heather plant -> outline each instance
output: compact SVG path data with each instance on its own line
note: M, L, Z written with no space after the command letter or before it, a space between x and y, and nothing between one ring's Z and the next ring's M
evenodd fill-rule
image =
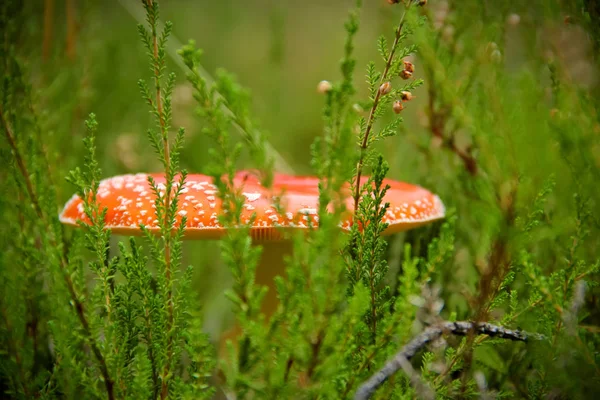
M65 4L65 65L53 53L53 2L46 2L43 13L16 0L0 4L0 70L1 186L0 327L0 391L5 398L195 399L200 398L589 398L600 392L598 352L599 193L596 187L600 173L597 42L597 2L487 2L402 0L382 2L382 31L367 59L359 45L372 5L356 0L345 19L343 47L331 51L341 58L335 79L322 80L307 107L321 108L318 134L306 132L310 161L305 167L285 159L295 148L277 148L278 136L265 133L273 111L259 124L253 99L234 74L220 68L209 74L213 46L203 52L193 40L174 49L177 22L162 22L158 1L119 2L139 22L137 49L146 56L146 68L136 68L123 80L114 64L100 67L87 59L107 34L94 21L98 8L90 2L74 13L74 1ZM234 184L238 170L253 170L265 188L271 186L274 173L295 169L309 171L319 179L318 225L296 233L285 232L281 244L291 248L282 265L265 266L261 261L269 249L249 236L253 218L243 219L244 192ZM149 178L159 232L140 225L140 238L120 238L105 227L107 211L97 203L100 181L120 169L112 163L118 156L124 166L142 166L163 172L165 184ZM386 177L407 179L434 190L446 204L446 218L429 226L385 238ZM223 206L218 222L228 231L217 244L184 243L186 217L177 212L187 176L185 167L211 176ZM139 101L122 112L123 123L102 116L115 106L98 100L103 90L117 90L138 80ZM57 213L73 191L83 199L84 220L76 229L60 224ZM271 28L276 39L269 68L282 68L284 12L275 8ZM125 123L146 134L135 140L111 137L110 129ZM575 60L559 38L588 36ZM346 188L350 188L354 222L347 233L339 229L348 207ZM258 269L267 267L280 268L272 284L257 283ZM110 88L88 88L112 71ZM225 283L214 283L219 266L229 271ZM263 307L274 290L277 300L270 314Z

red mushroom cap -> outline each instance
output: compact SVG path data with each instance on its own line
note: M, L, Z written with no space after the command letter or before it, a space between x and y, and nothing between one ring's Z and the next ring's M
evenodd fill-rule
M235 176L234 183L246 199L241 221L248 224L255 213L256 217L250 229L251 237L260 240L273 240L281 238L283 229L318 227L318 178L275 174L272 189L263 188L254 172L242 171ZM100 209L107 208L105 223L115 234L132 235L141 235L141 223L150 231L159 231L159 222L155 214L155 196L147 179L151 175L161 191L166 191L164 174L137 174L111 177L100 182L97 197ZM187 219L184 237L194 239L217 239L225 233L225 229L218 221L221 203L211 177L198 174L189 174L185 182L179 201L176 226L180 224L184 215ZM384 199L390 206L383 220L389 225L384 234L389 234L413 228L444 217L444 207L439 198L423 188L405 183L385 179L383 183L391 186ZM77 226L77 221L89 222L83 208L83 200L75 194L67 203L58 218L63 223ZM353 202L347 186L347 214L343 217L342 228L348 230L352 223ZM275 205L277 198L281 207L279 212Z

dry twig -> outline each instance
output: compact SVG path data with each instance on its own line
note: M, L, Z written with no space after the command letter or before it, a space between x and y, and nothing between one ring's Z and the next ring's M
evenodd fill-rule
M444 334L451 334L460 336L464 336L470 333L487 335L493 337L516 341L526 341L530 338L541 339L541 335L534 335L521 331L513 330L487 323L478 323L467 321L459 321L457 322L444 322L430 327L417 336L403 348L377 372L361 385L357 391L354 398L356 400L362 400L369 399L377 389L380 386L391 376L404 366L406 362L416 355L415 354L428 344L436 340ZM411 381L414 381L414 376L411 376Z

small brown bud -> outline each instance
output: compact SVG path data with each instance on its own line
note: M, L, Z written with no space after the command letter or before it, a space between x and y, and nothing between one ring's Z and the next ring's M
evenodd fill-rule
M425 6L427 4L427 0L419 0L418 5L419 6Z
M332 90L332 85L329 81L325 80L322 81L320 81L317 87L318 94L319 93L324 94Z
M404 70L406 70L410 72L410 73L414 73L414 65L410 61L404 60L403 59L404 66Z
M385 82L380 86L379 91L380 95L386 95L390 93L392 89L392 86L390 82Z
M392 4L397 4L401 1L399 0L387 0L388 4L394 5Z
M409 101L413 99L415 97L411 92L407 91L401 91L401 99L404 101Z
M406 69L403 70L399 73L401 74L399 74L402 79L407 80L411 78L413 73Z
M396 114L400 114L400 112L404 109L404 105L403 104L400 100L396 100L393 104L393 110Z

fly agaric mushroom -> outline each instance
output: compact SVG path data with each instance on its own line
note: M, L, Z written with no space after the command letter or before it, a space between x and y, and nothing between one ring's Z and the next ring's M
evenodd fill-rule
M284 255L291 253L292 249L291 241L281 241L286 237L282 233L287 230L318 228L319 182L318 178L275 174L272 189L264 188L254 172L242 171L234 177L234 187L240 190L245 199L241 216L242 222L247 223L255 216L249 231L252 238L263 246L262 257L254 281L269 288L263 303L263 313L270 316L278 303L273 278L284 268L276 268L277 264L283 266ZM161 194L166 193L164 174L137 174L111 177L100 182L97 194L98 209L106 208L105 227L120 235L142 235L140 225L144 225L149 232L160 233L159 222L155 213L155 195L148 181L148 176L153 178ZM179 200L175 229L181 223L182 217L186 216L186 227L183 235L184 239L218 239L226 233L226 229L219 223L219 215L222 210L216 187L209 176L191 173L186 179ZM383 200L390 205L383 219L389 225L383 234L391 234L420 226L444 217L444 206L437 196L420 187L384 178L383 184L391 186ZM62 223L77 226L78 222L90 223L84 211L83 200L75 194L67 203L59 217ZM354 203L349 185L343 189L346 200L346 214L342 216L341 228L345 230L351 229Z
M319 193L317 178L275 174L272 189L263 188L253 172L243 171L234 176L234 184L246 198L241 217L243 223L250 222L252 215L256 216L250 229L250 236L259 242L283 239L282 231L292 229L318 227L318 218L317 214ZM149 175L153 178L160 192L165 193L165 178L163 174L138 174L117 176L100 181L97 197L99 209L106 208L105 227L118 235L142 235L140 225L144 225L150 232L160 232L159 222L155 214L155 196L148 181ZM221 210L221 201L217 195L217 189L208 175L189 174L181 190L175 227L181 223L182 217L187 217L184 239L218 239L227 231L219 222L218 217ZM391 205L382 220L389 225L383 234L390 234L413 228L444 217L444 206L438 197L421 187L384 178L383 184L391 186L383 200ZM58 219L64 224L77 225L78 221L90 223L84 211L83 200L75 194L66 204ZM342 229L349 230L352 224L353 201L347 185L347 213L342 220ZM280 207L275 206L276 199Z

